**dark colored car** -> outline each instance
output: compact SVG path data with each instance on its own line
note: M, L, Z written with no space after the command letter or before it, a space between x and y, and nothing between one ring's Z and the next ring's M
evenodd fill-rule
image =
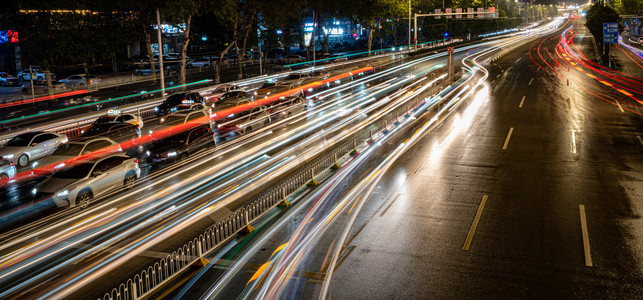
M194 103L204 103L204 99L199 93L195 92L189 92L187 93L180 93L174 94L170 96L158 106L155 108L155 112L158 118L159 117L169 114L174 111L179 109L177 107L182 104L184 100L190 100Z
M100 136L107 137L118 143L121 143L131 139L140 137L140 131L138 126L132 124L126 123L120 123L110 122L108 123L96 124L87 129L80 137L91 137Z
M172 136L153 142L152 146L147 151L147 162L152 164L157 163L162 163L184 159L196 152L215 145L214 134L208 125L204 126L199 126Z

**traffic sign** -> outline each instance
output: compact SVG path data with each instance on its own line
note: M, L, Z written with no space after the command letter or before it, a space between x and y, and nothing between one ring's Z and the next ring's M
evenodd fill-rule
M454 53L454 48L452 47L447 47L447 53L452 54Z
M614 44L618 43L618 23L603 23L603 43L606 44Z

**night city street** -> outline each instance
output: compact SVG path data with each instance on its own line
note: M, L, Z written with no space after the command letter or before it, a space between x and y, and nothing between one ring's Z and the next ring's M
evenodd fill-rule
M0 11L0 299L639 299L643 298L643 4L641 0L571 2L505 0L483 1L391 0L321 1L296 0L138 1L10 1Z

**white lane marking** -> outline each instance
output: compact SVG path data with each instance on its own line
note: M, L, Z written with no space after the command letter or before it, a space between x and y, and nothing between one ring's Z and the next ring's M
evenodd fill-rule
M618 107L623 114L624 112L624 111L618 100L617 99L616 103L618 106Z
M519 108L522 108L523 104L525 100L526 96L523 96L519 105Z
M502 149L502 150L506 150L507 147L511 136L514 129L512 126L509 131L503 146Z
M482 213L488 197L487 195L484 195L479 205L479 207L475 216L472 224L466 239L463 247L462 250L467 251L468 251L472 240L474 235Z
M585 211L584 205L579 205L580 218L581 224L583 242L586 266L591 267L593 266L592 261L589 240L587 226Z
M531 78L531 79L528 84L529 85L531 85L534 79L535 78Z
M491 83L491 84L495 83L495 78Z
M643 147L643 139L639 136L637 134L637 138Z
M495 77L498 78L502 75L499 74Z
M575 155L577 153L576 146L575 135L575 131L571 131L572 139L572 151Z

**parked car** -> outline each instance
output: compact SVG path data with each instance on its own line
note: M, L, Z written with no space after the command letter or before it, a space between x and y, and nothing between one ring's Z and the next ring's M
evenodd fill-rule
M210 59L204 58L200 58L202 59L197 59L188 61L186 64L186 68L206 68L210 67Z
M33 189L34 200L52 199L58 207L63 207L67 206L72 207L79 205L85 208L92 199L100 196L114 189L124 187L129 188L133 187L137 178L140 177L140 170L137 158L132 157L122 153L115 154L93 160L81 161L49 176Z
M134 74L138 76L151 75L152 73L152 69L151 64L145 64L140 66L139 66L135 69ZM155 65L155 73L158 74L160 73L160 65L156 64L158 65Z
M0 157L9 161L21 167L27 166L30 161L34 161L38 159L51 154L59 145L67 142L68 140L67 136L60 134L41 131L34 132L28 132L16 136L0 147Z
M150 134L159 130L190 122L196 122L203 125L210 125L210 121L209 114L201 110L178 110L171 114L166 116L161 119L161 123L153 129L148 131Z
M119 110L108 110L107 114L99 117L88 127L82 130L81 133L83 133L91 127L98 124L103 124L112 122L113 123L127 123L132 124L138 126L139 129L143 127L143 120L141 117L131 114L123 113Z
M191 129L168 137L160 140L154 141L152 145L146 152L148 163L163 163L178 160L182 160L194 153L208 147L212 147L215 145L214 134L209 126L199 126Z
M18 78L5 72L0 72L0 87L9 86L16 86L20 83L19 82Z
M299 55L289 55L287 56L282 58L278 60L277 61L278 64L289 64L300 63L305 61L304 57L303 57Z
M189 92L187 93L180 93L174 94L170 96L158 106L155 109L156 116L159 117L169 114L178 109L177 106L183 103L184 100L191 100L195 103L203 103L204 99L199 93L195 92Z
M137 125L127 123L109 122L108 123L98 124L92 126L82 133L81 136L85 138L90 137L95 137L100 136L109 138L115 142L120 143L140 137L140 131Z
M118 144L116 142L106 137L93 137L85 138L75 141L73 141L59 145L51 155L43 158L37 162L40 167L46 167L53 171L63 168L65 165L64 161L76 157L94 152L103 149L109 150L109 147ZM120 146L116 147L113 147L113 152L121 152L122 150Z
M96 77L92 75L88 76L85 74L78 74L76 75L71 75L64 79L58 80L69 88L74 89L83 89L89 86L94 86L100 83L101 79Z
M15 164L9 161L10 160L0 159L0 187L2 187L6 186L11 179L16 175L16 169Z
M48 86L47 81L43 80L37 80L33 82L33 92L35 95L50 94L55 94L70 90L63 83L58 81L52 80L51 84L52 86L51 93ZM32 93L31 82L27 82L21 86L22 94L27 95L31 95Z
M38 68L34 68L32 69L25 69L21 71L17 74L17 77L22 81L27 81L31 80L31 74L33 74L33 79L43 81L41 80L46 80L46 71ZM56 78L55 74L50 72L50 76L52 80Z

